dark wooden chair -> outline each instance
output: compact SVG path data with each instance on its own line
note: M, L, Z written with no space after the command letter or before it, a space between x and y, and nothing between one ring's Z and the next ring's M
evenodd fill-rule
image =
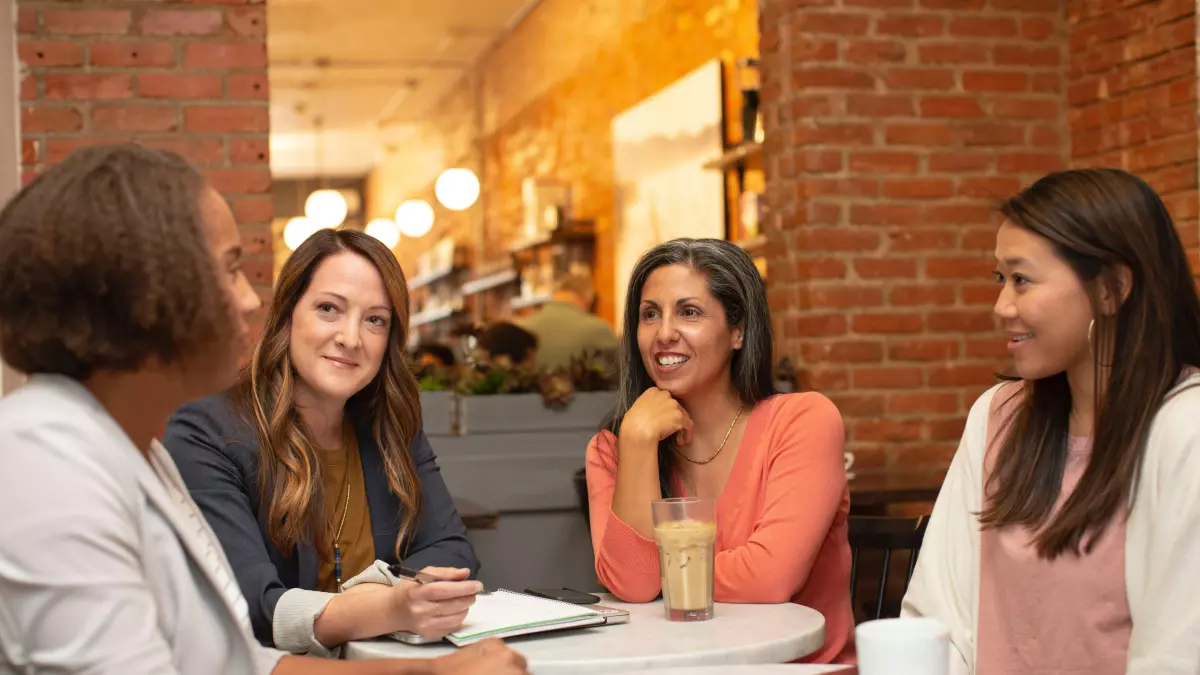
M884 602L887 591L893 551L909 551L909 559L902 592L906 592L913 573L928 521L928 516L913 518L866 516L850 516L848 522L849 538L852 554L851 583L851 601L857 615L859 609L857 604L858 586L861 581L860 570L861 553L871 551L882 552L882 567L873 615L867 617L874 619L883 618Z
M589 523L589 529L590 527L589 500L586 478L586 468L582 468L573 473L573 481L578 501L579 507L585 521Z

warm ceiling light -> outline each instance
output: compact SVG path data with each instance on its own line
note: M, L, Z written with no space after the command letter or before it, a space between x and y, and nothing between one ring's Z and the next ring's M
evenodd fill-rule
M400 204L396 211L394 221L403 235L412 238L418 238L423 236L431 230L434 223L434 212L429 202L419 200L408 200Z
M308 219L302 216L298 216L290 219L285 226L283 233L284 242L288 249L293 251L299 247L303 242L320 228L316 226Z
M385 245L389 249L394 249L399 242L401 234L396 223L392 219L386 218L376 218L369 222L365 228L365 233L375 238Z
M435 194L439 202L448 209L456 211L462 211L473 205L480 195L480 183L474 172L465 168L452 168L444 170L435 182Z
M310 194L305 203L305 216L319 227L336 227L344 222L348 212L348 208L346 200L340 192L330 189L321 189Z

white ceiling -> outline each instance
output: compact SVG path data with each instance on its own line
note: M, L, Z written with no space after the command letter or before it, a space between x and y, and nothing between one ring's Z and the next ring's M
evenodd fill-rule
M323 175L364 175L375 163L383 144L403 138L497 39L522 19L538 0L270 0L268 7L268 46L270 62L271 169L279 177L303 177ZM314 132L315 119L321 118L323 133Z

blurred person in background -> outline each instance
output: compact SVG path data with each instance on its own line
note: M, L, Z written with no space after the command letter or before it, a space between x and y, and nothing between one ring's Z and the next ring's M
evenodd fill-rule
M610 324L594 314L590 313L595 303L595 293L591 279L587 274L572 272L558 280L552 298L535 313L514 322L535 335L538 343L537 366L541 369L554 369L569 366L572 358L587 353L599 352L607 358L614 358L620 344Z

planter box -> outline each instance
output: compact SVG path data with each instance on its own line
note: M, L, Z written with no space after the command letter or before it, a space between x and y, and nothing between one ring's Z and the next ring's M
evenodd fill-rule
M461 435L489 434L532 431L537 432L568 430L588 430L595 432L615 403L616 392L576 393L570 404L564 408L554 409L545 406L539 393L459 397L459 422Z
M455 414L455 401L451 391L426 391L420 393L420 400L424 432L429 438L449 436L453 433Z

